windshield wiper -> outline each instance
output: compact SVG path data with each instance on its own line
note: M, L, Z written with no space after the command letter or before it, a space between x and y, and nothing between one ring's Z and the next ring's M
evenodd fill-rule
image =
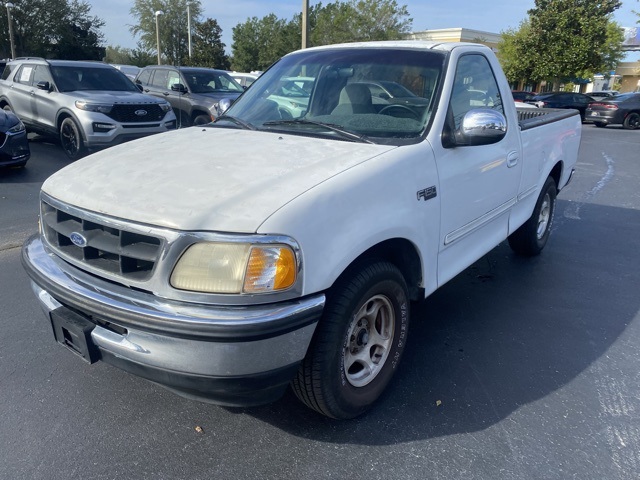
M257 130L255 126L236 117L229 115L222 115L217 118L215 123L222 120L226 120L236 124L244 128L245 129L253 130Z
M376 144L365 136L357 134L353 132L344 129L340 126L335 124L327 123L306 119L293 119L289 120L282 120L270 121L263 123L263 126L292 125L313 125L322 127L337 133L346 138L363 143Z

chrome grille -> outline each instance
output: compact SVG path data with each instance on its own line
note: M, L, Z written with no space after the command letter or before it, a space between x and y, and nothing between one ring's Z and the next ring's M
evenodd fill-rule
M41 207L41 221L42 231L48 244L63 257L67 257L87 266L91 270L95 269L125 278L131 281L145 281L149 279L160 256L163 243L161 238L119 228L83 218L81 213L75 212L71 214L43 201ZM76 244L72 240L72 236L76 238Z

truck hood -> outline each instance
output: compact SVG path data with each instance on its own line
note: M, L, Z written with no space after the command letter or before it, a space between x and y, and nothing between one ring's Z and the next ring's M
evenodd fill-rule
M46 180L42 188L44 192L66 203L96 212L137 222L180 230L199 230L253 233L274 212L306 191L337 174L396 147L367 144L264 132L205 127L192 127L149 137L109 148L69 165Z
M70 95L77 100L86 100L92 103L119 104L155 104L164 103L164 100L156 98L155 97L134 91L79 91L68 92L65 94Z

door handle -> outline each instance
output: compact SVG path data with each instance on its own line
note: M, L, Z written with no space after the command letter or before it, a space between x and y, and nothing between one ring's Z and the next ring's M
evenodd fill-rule
M511 168L517 165L519 157L518 153L516 152L510 152L507 157L507 168Z

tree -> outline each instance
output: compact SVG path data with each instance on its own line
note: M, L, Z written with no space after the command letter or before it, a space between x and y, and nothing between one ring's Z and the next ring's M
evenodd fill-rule
M86 1L74 0L21 0L12 10L12 16L14 32L14 39L17 56L39 56L49 58L60 58L76 60L100 60L104 55L104 49L101 45L103 41L103 35L100 30L105 24L99 17L90 15L91 7ZM0 55L4 57L10 57L9 39L7 32L2 30L2 48L0 48ZM1 8L0 13L0 21L7 25L6 8Z
M147 50L138 42L136 49L130 49L119 46L107 46L104 60L106 63L119 64L134 65L139 67L143 67L155 63L157 58L154 52Z
M339 0L325 5L318 3L310 7L308 19L310 33L308 45L313 46L360 41L401 39L403 34L410 32L412 21L405 6L399 7L395 0ZM291 21L285 21L272 14L260 19L253 17L233 28L233 65L235 69L246 71L264 69L284 55L301 47L301 14L297 14Z
M189 4L192 23L198 22L202 12L201 2L197 0L135 0L134 4L130 11L131 15L136 18L138 23L130 27L130 31L134 36L139 36L141 45L148 50L157 52L156 31L156 20L155 11L163 12L158 18L160 45L160 52L168 64L181 65L186 61L188 53L188 31L187 4Z
M299 47L300 43L299 37L296 46L291 43L292 32L294 36L295 28L282 19L278 19L275 14L270 14L260 19L254 17L233 28L233 69L240 71L264 70L281 57Z
M225 52L225 45L221 40L222 30L215 19L208 18L203 22L199 22L195 24L194 33L192 39L192 56L188 61L188 65L222 69L226 70L230 68L230 62L228 57Z
M533 66L532 63L532 56L526 51L527 45L527 40L530 34L530 21L526 20L520 24L519 29L511 29L501 32L501 40L498 46L498 56L503 70L509 82L514 83L524 80L532 79Z
M532 78L537 80L550 79L554 81L555 90L561 80L589 77L605 67L606 57L611 58L611 48L616 48L607 42L607 31L613 12L621 6L621 0L536 0L534 9L529 10L530 24L530 34L525 40L526 49L531 57Z

